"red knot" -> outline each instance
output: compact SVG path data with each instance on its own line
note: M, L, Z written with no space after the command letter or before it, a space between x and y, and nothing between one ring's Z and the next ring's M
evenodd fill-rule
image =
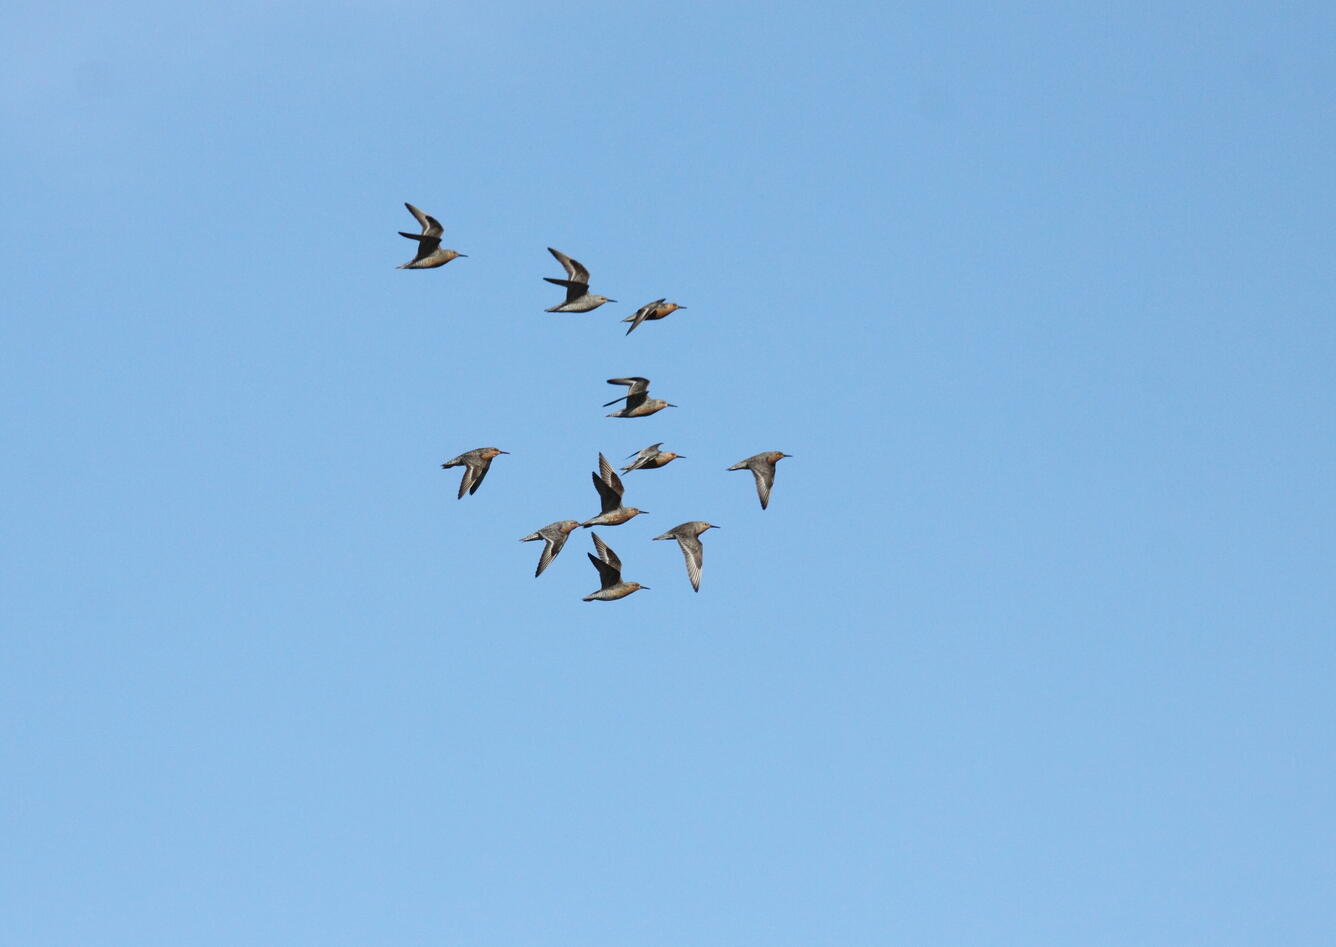
M675 303L666 302L666 298L661 298L643 306L632 315L621 321L633 323L626 332L627 336L644 321L661 319L679 309L688 308Z
M610 406L622 400L626 400L626 406L618 411L607 415L607 417L624 418L632 418L648 416L666 407L677 407L661 399L648 398L649 379L637 376L632 377L607 379L608 384L628 386L628 393L603 405Z
M589 273L583 265L560 251L549 247L549 251L563 266L568 276L566 280L544 277L543 279L551 283L565 287L567 292L566 299L561 304L544 310L548 312L588 312L607 302L617 301L600 295L589 294Z
M605 457L599 453L599 472L591 475L601 501L601 514L579 525L586 527L598 525L620 525L640 514L646 512L635 508L622 506L623 484Z
M468 451L442 464L441 468L446 469L461 465L466 468L462 477L457 498L462 498L466 491L471 495L477 491L490 467L491 462L496 456L509 453L493 447L485 447Z
M581 601L608 601L620 599L640 589L649 589L636 582L626 582L621 579L622 564L619 558L596 533L591 533L598 556L587 552L588 557L599 572L601 586L599 590L584 597Z
M750 469L755 478L756 486L762 509L767 508L770 495L775 475L775 465L780 459L793 456L779 451L769 451L754 455L727 468L729 470Z
M720 528L705 521L688 521L677 526L654 539L661 540L675 539L681 547L685 560L688 576L694 590L699 592L703 555L703 549L699 536L709 528Z
M685 456L672 452L665 452L659 450L663 442L659 442L642 449L633 455L627 455L635 458L630 464L621 468L622 472L627 473L636 469L655 469L663 467L673 460Z
M545 544L534 575L539 576L560 552L567 540L571 531L579 527L579 522L572 520L554 522L518 540L524 542L542 540Z
M468 256L452 249L441 249L440 245L443 232L442 225L435 218L428 215L412 204L405 202L405 206L421 225L422 229L420 235L400 231L400 236L418 241L418 249L414 259L395 268L434 268L442 266L457 257Z

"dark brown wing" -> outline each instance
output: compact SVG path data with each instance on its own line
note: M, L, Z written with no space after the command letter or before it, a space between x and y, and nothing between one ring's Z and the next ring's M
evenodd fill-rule
M573 283L580 283L587 286L590 278L589 273L583 265L560 251L549 247L549 252L560 262L567 273L569 280Z
M762 510L767 508L775 475L775 467L773 463L756 462L751 467L754 476Z
M439 246L439 239L443 234L443 227L436 218L426 214L411 203L405 202L405 206L418 221L422 228L421 237L436 238ZM403 234L405 236L415 238L415 235Z

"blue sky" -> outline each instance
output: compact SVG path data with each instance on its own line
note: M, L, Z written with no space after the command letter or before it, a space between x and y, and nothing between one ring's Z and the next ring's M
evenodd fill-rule
M1336 17L1325 4L622 5L247 4L227 10L132 2L126 6L22 4L0 45L6 318L1 323L3 703L0 912L14 944L1328 944L1336 937L1334 759L1333 218L1336 79L1329 48ZM579 601L598 585L584 529L539 580L531 529L598 511L589 471L657 440L687 459L627 478L627 500L650 514L602 533L646 591L612 604ZM548 245L577 257L616 304L582 316L543 313L560 298ZM394 270L412 255L406 199L439 217L464 259L425 273ZM603 418L616 375L645 375L678 408L636 421ZM692 594L676 546L649 538L688 518L709 520L702 591ZM484 444L508 450L472 498L439 462ZM770 448L785 451L768 511L732 462ZM625 337L619 319L661 295L690 307Z

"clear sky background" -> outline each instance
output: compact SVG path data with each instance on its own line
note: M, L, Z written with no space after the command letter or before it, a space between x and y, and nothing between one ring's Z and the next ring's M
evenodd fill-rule
M0 338L3 464L0 940L19 945L851 944L1324 945L1336 942L1335 478L1336 13L1325 3L769 4L21 3L0 40L4 309ZM646 591L612 604L579 601L598 586L584 529L539 580L531 529L598 511L589 471L657 440L687 459L627 478L627 500L650 514L602 533ZM617 303L583 316L543 313L561 298L548 245L573 254ZM440 218L462 261L407 273L406 199ZM645 375L676 408L639 421L605 419L614 375ZM692 593L676 546L649 537L696 518L709 520L702 591ZM439 462L485 444L508 450L472 498ZM732 462L767 449L786 450L767 512ZM690 307L625 338L619 319L660 295Z

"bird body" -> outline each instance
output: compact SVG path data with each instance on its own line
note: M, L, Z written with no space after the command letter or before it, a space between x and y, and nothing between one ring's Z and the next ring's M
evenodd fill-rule
M703 555L703 548L699 537L709 528L720 528L705 521L691 521L681 524L659 536L654 537L655 541L673 539L677 541L684 555L688 576L694 590L699 592Z
M465 452L440 465L444 470L457 466L464 466L465 470L461 480L457 498L462 498L466 491L471 495L477 491L490 467L491 462L496 456L509 453L493 447L484 447Z
M443 228L438 221L410 203L405 202L405 206L420 223L422 230L419 235L400 231L400 236L418 241L418 249L414 259L397 267L401 269L420 269L440 267L458 257L468 256L452 249L440 249Z
M623 598L638 590L648 588L636 582L624 582L621 577L622 564L618 557L596 533L591 533L598 555L587 553L588 557L599 573L601 585L600 589L584 597L581 601L610 601Z
M554 522L520 539L521 543L542 540L545 544L535 572L535 577L539 576L559 553L568 539L570 533L580 525L578 521L570 520Z
M727 468L730 471L734 470L749 469L753 473L761 506L764 511L767 507L775 475L775 466L780 459L793 456L779 451L769 451L754 455Z
M563 266L567 273L568 279L542 278L546 281L566 288L566 298L561 304L544 310L548 312L588 312L608 302L617 302L604 296L589 293L589 273L583 265L560 251L549 247L549 251Z
M673 460L684 456L673 452L665 452L659 450L663 442L658 442L632 455L635 459L628 465L621 468L624 474L636 469L655 469L665 466Z
M626 395L604 404L608 407L622 400L626 401L625 407L605 416L619 418L632 418L649 416L666 407L677 407L661 399L648 398L650 380L639 376L608 379L608 384L629 386Z
M626 317L621 321L633 323L626 332L627 336L644 321L661 319L679 309L688 308L675 303L666 302L666 298L661 298L643 306L630 316Z
M622 505L623 484L605 457L599 453L599 472L591 475L601 503L601 513L580 525L584 527L591 527L597 525L620 525L646 511Z

